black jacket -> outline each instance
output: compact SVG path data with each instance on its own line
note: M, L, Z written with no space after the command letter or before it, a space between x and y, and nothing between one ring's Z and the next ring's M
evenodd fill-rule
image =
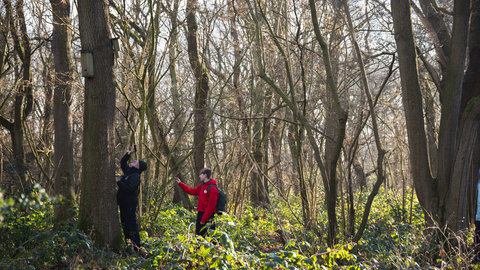
M120 179L117 183L118 187L117 196L117 204L125 206L136 206L138 203L138 196L139 190L138 190L140 183L140 175L141 171L134 167L130 167L127 163L130 157L128 152L122 157L121 162L121 168L124 173Z

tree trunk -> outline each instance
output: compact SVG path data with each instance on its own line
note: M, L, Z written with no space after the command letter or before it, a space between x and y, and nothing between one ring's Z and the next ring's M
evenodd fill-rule
M207 100L209 92L209 75L206 68L202 65L198 50L197 35L198 28L196 20L196 12L198 5L197 0L187 0L186 13L186 19L188 32L187 34L188 52L190 64L196 79L195 95L194 124L194 146L196 149L194 156L195 176L204 166L205 160L204 156L205 150L205 143L207 127L206 111L207 109ZM195 177L195 183L199 184L199 178Z
M434 39L435 48L439 61L443 78L445 78L449 58L451 51L451 35L446 23L444 19L444 15L440 13L438 4L436 0L420 0L419 2L426 19L426 28L431 31L429 33L431 38Z
M472 3L472 13L469 36L469 58L467 72L466 70L462 94L462 102L460 112L463 113L471 99L480 96L480 0L474 0ZM470 176L468 191L467 216L467 222L475 224L476 203L475 205L476 197L476 190L478 178L478 173L480 166L480 156L476 154L472 158L472 164L471 171L474 172ZM477 132L477 138L475 142L474 153L480 153L480 137Z
M85 77L85 95L83 123L82 172L80 209L78 225L81 230L87 233L91 232L95 244L103 248L108 246L119 252L123 241L120 230L115 192L115 165L114 144L115 88L113 67L114 63L114 54L109 36L108 6L106 0L101 1L91 0L80 0L78 4L79 25L82 49L93 51L93 57L94 77Z
M457 143L457 130L459 127L459 115L467 47L470 13L470 0L457 0L455 3L452 41L451 45L452 47L445 84L441 97L442 103L441 117L439 129L438 173L437 174L438 183L439 203L432 213L439 216L439 224L443 225L448 224L450 229L456 232L463 227L457 227L459 222L465 224L464 217L456 209L457 205L456 196L463 196L461 190L466 189L466 179L462 178L454 178L455 170L459 169L464 170L463 166L457 167L453 166L456 158L455 153L462 155L464 154L456 152ZM462 161L470 164L470 158ZM464 196L462 199L466 200L466 196Z
M428 148L428 156L430 161L431 167L432 177L436 178L438 169L437 166L438 162L437 161L437 155L438 151L437 147L436 130L437 132L436 125L437 122L434 104L435 101L433 97L427 80L425 80L426 86L423 88L427 90L425 92L424 90L425 108L426 129Z
M281 133L283 129L281 125L280 121L275 121L270 136L270 143L272 154L273 164L277 164L274 166L275 174L275 179L274 183L275 183L279 191L284 197L285 193L285 189L283 181L283 174L281 166L281 150L282 152L281 145Z
M471 109L467 109L464 114L461 122L458 137L457 153L456 154L453 166L453 173L449 191L445 200L445 213L449 215L446 217L453 217L451 221L448 221L447 225L452 232L459 232L466 229L467 222L466 218L467 214L467 200L468 180L470 179L471 167L471 163L473 152L475 139L478 133L478 128L480 117L480 99L472 100ZM478 175L477 173L473 173L474 177Z
M332 80L334 84L327 84L327 91L325 97L326 110L325 117L325 132L328 138L335 138L338 136L339 128L338 116L336 113L336 105L334 99L335 91L332 89L335 89L338 82L340 47L339 45L342 41L343 37L341 32L343 27L343 15L340 11L341 7L341 0L332 1L334 15L330 19L332 24L339 26L332 29L328 48L330 56L330 63L332 75ZM326 191L327 197L333 198L327 202L327 208L332 208L336 203L338 195L337 192L337 186L339 183L336 176L338 155L336 153L337 141L329 139L325 141L325 151L324 155L325 163L325 167L327 172L330 190ZM336 221L334 230L336 236L337 226ZM331 212L330 216L334 217ZM331 192L336 192L333 194L329 193ZM334 197L336 201L332 201ZM330 238L332 235L328 234Z
M260 206L267 202L264 187L262 183L263 179L264 155L263 141L264 135L264 130L263 119L253 120L252 137L252 146L253 158L256 165L252 171L250 177L252 185L251 188L251 201L253 205ZM265 83L259 78L254 80L254 85L251 89L252 103L253 110L252 117L256 117L264 115L265 105ZM252 52L254 70L257 72L262 69L262 60L261 33L260 35L261 27L260 23L255 25L255 31ZM255 14L252 16L257 16L257 20L261 18L259 14Z
M410 151L410 157L415 189L420 203L424 210L427 225L432 225L431 215L432 205L436 203L431 200L433 195L431 189L434 180L430 172L430 168L427 154L428 152L423 117L417 117L423 114L422 100L418 72L417 60L413 35L409 0L391 0L395 37L399 59L403 102L404 106L408 139ZM434 199L438 202L438 197Z
M8 34L10 25L9 22L10 21L7 16L8 14L1 13L0 16L0 74L5 74L4 73L6 65L8 62L7 43L8 45L7 38ZM4 76L2 75L1 75L0 78Z
M53 92L54 85L52 73L51 60L51 54L47 54L50 56L46 60L42 57L43 70L42 75L44 83L43 87L45 92L45 100L43 122L42 134L41 141L41 146L43 150L42 163L44 167L46 175L41 176L41 183L48 193L48 194L53 196L54 192L54 183L52 182L51 163L51 159L53 156L51 150L53 138L53 133L51 129L52 124L53 102Z
M182 111L180 97L177 81L176 60L178 53L178 19L177 17L179 5L178 0L174 0L174 9L168 12L171 23L171 28L169 50L169 71L171 82L171 90L174 114L176 118L173 126L175 141L178 141L183 134L182 128L183 128L185 122ZM186 208L191 204L185 192L177 186L174 189L173 203L184 202L182 207ZM180 159L180 154L182 150L181 145L177 145L172 152L172 156L174 160ZM176 171L172 173L176 176ZM172 5L169 2L168 6ZM188 204L184 203L188 201Z
M464 177L468 175L465 171L466 164L470 164L470 158L468 152L458 152L464 150L462 144L471 142L469 135L469 127L459 127L459 117L462 88L470 14L470 0L455 0L453 32L447 71L441 93L442 112L439 130L438 149L438 179L433 178L428 158L428 148L424 125L423 112L421 95L410 9L410 0L392 0L391 4L400 69L403 96L413 178L418 198L424 212L427 226L434 226L434 221L441 227L447 225L454 233L465 228L465 216L461 209L464 205L466 184ZM456 130L460 130L462 136L467 136L460 141Z
M326 198L327 212L329 224L327 243L329 247L334 247L337 231L336 204L337 200L336 165L338 161L343 143L346 128L347 114L342 107L340 101L337 86L335 82L330 56L329 49L320 31L316 10L315 3L313 0L309 0L312 21L316 38L322 50L322 56L327 74L327 82L333 98L332 102L334 105L338 123L338 132L336 133L335 140L336 144L331 157L329 157L328 166L326 165L322 176L324 183ZM318 160L321 158L316 156L317 163L322 171L321 162ZM313 138L308 138L312 141ZM315 147L312 142L312 146Z
M370 88L361 51L356 38L352 22L348 5L348 0L344 0L343 2L348 23L351 40L354 46L357 58L357 60L361 73L363 87L368 101L373 132L375 137L375 141L377 152L377 165L376 163L377 180L373 187L366 204L362 220L356 235L352 240L356 243L362 236L366 226L371 206L375 197L378 193L380 187L385 179L384 167L383 162L386 151L382 148L375 110L375 107Z
M248 158L247 155L242 146L247 143L250 132L250 127L248 123L245 96L246 91L241 87L240 78L240 66L242 58L241 53L240 42L238 36L237 24L236 21L238 16L238 8L235 7L235 0L227 1L227 2L230 19L230 32L233 42L234 58L235 60L233 74L233 88L232 90L235 94L239 113L242 118L240 126L235 136L239 138L238 144L240 144L242 150L237 152L237 161L232 172L229 173L232 175L238 176L239 181L234 182L234 194L235 202L234 214L241 214L243 207L243 193L247 184L245 179L249 178L244 176L246 169L245 163ZM249 77L248 72L245 76Z
M22 79L17 78L16 81L22 82L18 87L18 91L16 91L13 113L14 123L10 122L2 116L0 116L0 124L9 130L12 142L12 146L15 172L18 178L18 184L15 188L23 192L26 184L26 172L27 168L25 162L25 158L23 146L24 135L23 132L23 125L33 108L33 98L31 76L31 53L30 41L28 35L24 12L24 1L20 0L16 2L15 14L14 15L11 0L3 0L6 12L6 18L9 22L10 29L10 33L13 39L16 52L23 65ZM20 77L20 74L15 75Z
M71 104L72 106L73 77L73 72L71 52L71 40L70 5L69 1L55 0L51 0L53 16L53 25L52 52L54 57L55 75L54 110L55 149L54 162L55 166L54 189L57 196L61 195L64 201L55 207L55 216L59 221L63 221L73 217L74 213L73 209L75 197L74 184L73 134Z

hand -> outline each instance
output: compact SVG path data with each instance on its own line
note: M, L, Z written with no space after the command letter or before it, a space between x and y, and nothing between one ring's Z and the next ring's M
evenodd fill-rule
M119 181L118 177L115 177L115 181L118 182Z
M180 182L181 184L181 180L177 177L175 177L174 179L178 185Z
M133 153L137 152L136 145L133 146L135 147L131 149L128 153L130 155Z
M205 225L205 223L201 222L200 221L200 225Z

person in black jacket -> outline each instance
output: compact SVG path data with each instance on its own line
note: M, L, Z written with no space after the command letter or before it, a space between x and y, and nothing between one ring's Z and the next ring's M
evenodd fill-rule
M120 161L122 170L124 174L119 178L121 179L115 178L118 186L117 197L117 203L120 208L120 214L125 240L128 245L128 240L130 240L133 246L135 251L139 251L140 245L140 238L136 215L136 210L138 203L138 190L140 183L140 174L148 168L147 163L142 160L136 160L129 165L127 163L132 153L136 152L136 147L125 154Z

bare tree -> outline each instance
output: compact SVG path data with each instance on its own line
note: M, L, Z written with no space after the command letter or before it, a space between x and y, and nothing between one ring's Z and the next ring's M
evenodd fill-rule
M27 118L33 109L33 93L31 73L31 61L32 51L25 21L24 6L24 1L20 0L16 2L15 13L13 9L11 0L3 0L5 6L6 12L7 29L9 29L14 42L14 46L18 57L22 63L22 74L18 73L16 80L22 82L16 86L14 107L12 110L13 122L0 115L0 124L9 131L12 143L14 165L15 171L19 181L17 188L21 188L26 182L26 172L27 168L25 164L24 143L23 145L24 135L23 126Z
M335 141L336 143L332 155L329 159L329 171L322 174L326 196L326 200L329 224L327 245L333 246L336 235L336 226L337 221L335 208L337 200L337 178L336 180L337 165L345 134L347 115L340 102L337 85L335 81L331 63L329 49L319 29L318 20L315 3L313 0L309 0L312 17L312 21L316 38L322 50L323 55L323 59L327 73L327 80L332 96L338 123ZM320 157L317 157L317 163L322 170L321 162Z
M178 47L178 35L180 26L178 22L179 0L173 0L173 7L170 8L164 7L168 14L171 22L172 27L170 35L168 56L170 63L169 67L171 82L171 90L174 113L177 116L174 125L174 129L175 141L179 141L183 133L183 128L185 123L180 98L177 74L177 58L179 54ZM187 195L178 185L175 184L173 202L182 202L185 208L191 208L192 204ZM171 167L175 168L172 172L173 175L177 175L180 170L177 166L176 160L180 159L180 153L182 149L182 145L177 145L170 154L169 148L166 152L168 155L172 154ZM183 177L180 174L179 177Z
M403 98L410 151L410 159L415 187L419 201L424 210L427 225L432 226L435 222L441 226L447 226L455 233L465 228L467 178L471 159L471 151L466 151L461 144L471 144L470 133L463 128L472 128L472 126L462 126L465 122L459 122L461 97L467 46L470 16L470 1L455 1L453 20L452 36L438 36L439 42L451 42L451 47L436 48L441 62L445 60L443 73L444 82L440 90L440 99L442 103L438 140L437 173L434 179L429 162L424 118L418 116L423 114L423 108L418 71L417 57L412 28L412 23L409 0L391 1L393 18L400 68ZM442 22L432 22L433 27L440 33L447 35ZM435 9L434 1L429 1L428 5Z

